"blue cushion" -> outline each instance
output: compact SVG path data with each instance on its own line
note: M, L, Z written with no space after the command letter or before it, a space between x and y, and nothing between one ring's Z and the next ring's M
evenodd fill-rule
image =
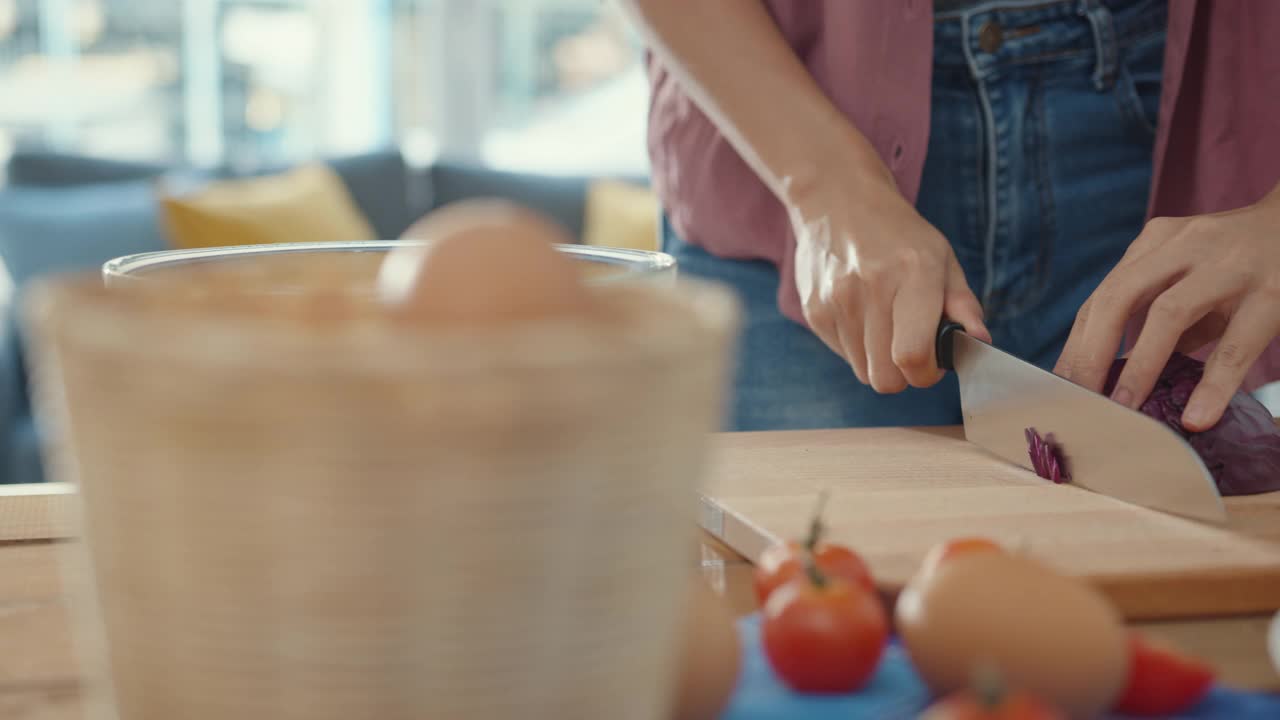
M104 262L117 256L166 249L166 244L159 222L157 205L151 183L145 180L59 188L12 187L0 193L0 255L18 288L40 275L68 271L96 271Z
M162 174L166 169L159 165L41 151L18 151L11 157L7 166L7 179L10 184L16 186L49 187L63 187L111 182L148 179Z
M481 198L501 198L536 209L557 221L576 239L582 238L588 179L580 177L547 176L504 172L471 165L442 162L431 169L431 187L434 205L440 206L464 199Z
M0 255L20 291L35 278L54 273L79 271L96 273L104 262L117 256L165 249L166 245L158 220L157 207L150 181L138 181L56 188L12 187L0 193ZM36 428L30 425L30 410L19 322L20 302L13 302L3 330L8 336L3 384L0 393L8 407L0 409L0 430L1 458L8 455L7 482L39 482L40 468Z
M396 239L430 207L426 189L415 184L401 153L395 149L326 160L342 179L356 202L382 239ZM184 170L176 173L165 166L49 152L26 151L15 153L8 165L8 179L11 186L64 187L144 180L165 176L197 185L207 178L227 178L280 172L291 166L268 166L245 172L224 168L213 171Z
M10 466L4 477L0 478L0 484L13 484L40 483L48 480L44 469L40 436L31 417L28 416L18 420L16 431L11 438Z
M427 198L411 186L408 166L399 152L388 151L378 153L331 159L329 163L344 182L356 203L360 207L382 239L396 239L426 210Z
M11 480L14 452L13 443L17 428L17 424L26 413L27 401L26 377L22 365L22 351L16 323L10 319L13 313L12 306L3 313L3 326L0 330L0 483L17 481Z

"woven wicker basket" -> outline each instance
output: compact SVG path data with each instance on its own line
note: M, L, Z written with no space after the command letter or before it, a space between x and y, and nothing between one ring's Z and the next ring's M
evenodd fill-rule
M49 459L58 478L79 485L85 550L70 558L82 628L78 636L106 718L158 719L661 718L667 714L694 531L695 493L721 403L737 308L718 287L614 287L600 293L606 320L448 333L421 328L364 304L304 296L281 302L218 292L165 295L157 289L104 290L99 283L62 279L31 297L39 407L56 440Z

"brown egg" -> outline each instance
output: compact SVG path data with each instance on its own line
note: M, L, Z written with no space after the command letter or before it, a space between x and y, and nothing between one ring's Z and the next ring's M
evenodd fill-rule
M1079 718L1095 717L1109 708L1122 690L1127 677L1129 658L1125 629L1121 617L1102 595L1082 582L1064 576L1029 558L1005 553L971 553L952 558L930 573L921 573L910 582L898 599L895 615L898 630L911 659L930 689L940 695L967 688L979 670L996 670L1012 689L1037 695Z
M572 241L562 229L533 211L502 201L462 201L436 211L417 223L406 235L426 242L425 246L398 249L389 254L381 268L378 281L380 298L418 320L443 324L477 325L513 322L572 313L589 306L589 295L576 262L555 249L555 245Z
M682 637L683 647L673 720L714 720L720 716L726 707L736 685L741 665L741 647L734 616L725 600L701 577L694 577L690 587L688 612Z

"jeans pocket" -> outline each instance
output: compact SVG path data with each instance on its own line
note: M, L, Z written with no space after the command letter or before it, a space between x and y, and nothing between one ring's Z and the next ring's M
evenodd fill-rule
M1154 140L1158 126L1160 99L1163 80L1163 65L1165 42L1165 34L1160 32L1151 34L1124 48L1115 86L1115 96L1125 121L1146 139Z

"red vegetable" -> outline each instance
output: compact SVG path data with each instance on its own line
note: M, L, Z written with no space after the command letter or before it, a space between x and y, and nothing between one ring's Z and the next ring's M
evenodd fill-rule
M753 583L758 604L763 607L772 593L780 587L803 574L803 559L806 552L811 552L819 569L829 577L840 578L869 591L875 591L875 585L869 570L860 556L847 546L820 542L812 546L792 541L772 546L763 553L754 572Z
M761 555L753 575L753 584L758 604L763 607L772 593L780 587L803 574L806 555L811 555L819 570L825 575L832 578L840 578L874 593L877 587L867 566L858 554L846 546L824 542L821 538L825 530L822 520L822 513L828 495L825 491L819 495L818 505L814 512L808 536L803 543L797 542L780 543L770 547Z
M1200 702L1210 690L1214 681L1214 672L1209 666L1169 648L1154 644L1136 631L1130 634L1131 659L1128 683L1115 707L1118 712L1127 715L1149 717L1168 717L1187 710Z
M1025 433L1028 444L1028 452L1035 472L1041 477L1058 484L1069 482L1071 479L1061 447L1055 442L1053 434L1049 433L1042 437L1034 428L1026 428Z
M762 624L762 645L770 665L781 680L794 691L806 693L848 693L862 688L873 675L878 666L888 641L889 627L887 615L877 595L839 578L825 578L809 558L805 574L784 585L771 595L765 607Z
M766 597L761 628L763 649L771 666L782 681L797 692L838 693L856 691L874 674L887 643L889 631L888 616L860 559L851 550L827 556L835 560L833 567L842 574L829 573L814 550L823 547L821 514L828 496L824 490L815 509L808 540L794 557L796 573L788 577L778 570L757 577L757 591ZM761 579L771 582L782 579L781 587L761 588Z
M952 694L935 702L917 720L1066 720L1066 715L1035 696L1007 688L997 672L979 672L976 677L972 687Z
M1065 720L1066 716L1048 705L1029 695L1012 695L998 700L992 703L970 692L947 697L932 706L917 720Z
M1164 423L1185 439L1197 453L1213 477L1223 495L1255 494L1280 490L1280 432L1267 408L1249 393L1239 390L1229 403L1221 420L1212 428L1203 432L1190 432L1182 426L1181 417L1192 392L1203 376L1204 364L1186 355L1173 354L1151 393L1141 406L1142 412ZM1114 362L1103 391L1110 396L1126 361L1121 359Z

